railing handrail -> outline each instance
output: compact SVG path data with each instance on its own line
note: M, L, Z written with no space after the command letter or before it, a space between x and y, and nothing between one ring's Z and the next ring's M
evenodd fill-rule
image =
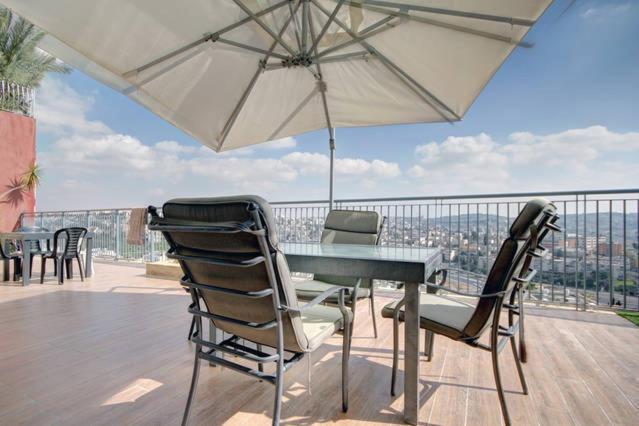
M364 203L422 201L436 201L452 199L488 199L519 198L540 196L553 197L560 196L577 195L581 196L596 195L631 194L635 193L639 194L639 188L628 188L624 189L592 190L570 191L547 191L533 192L511 193L487 194L475 194L430 196L400 197L376 198L368 198L334 199L335 204L346 203ZM125 211L132 210L133 206L123 208L107 208L85 209L63 210L41 211L35 212L38 214L53 214L73 212ZM328 204L328 200L293 200L289 201L282 201L268 202L272 205L285 205L294 204L298 205L317 204Z

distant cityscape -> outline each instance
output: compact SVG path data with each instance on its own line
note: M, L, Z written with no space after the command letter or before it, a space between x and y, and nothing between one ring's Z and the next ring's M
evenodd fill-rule
M544 257L536 261L537 275L527 297L536 300L570 302L577 303L575 288L579 289L581 298L586 293L586 303L596 303L602 305L637 307L639 274L638 255L639 238L636 213L629 214L613 213L611 218L607 213L600 213L598 222L595 214L582 215L568 215L557 223L566 231L559 234L549 234L543 245L549 250ZM470 275L464 275L463 271L485 274L493 262L502 241L507 235L512 217L482 214L464 214L432 218L415 216L407 217L388 217L381 240L381 245L426 247L435 246L442 248L445 262L461 270L459 274L452 276L452 285L476 291L483 283L476 280ZM324 224L319 217L278 214L277 219L281 239L288 241L318 241ZM577 302L583 304L584 299Z

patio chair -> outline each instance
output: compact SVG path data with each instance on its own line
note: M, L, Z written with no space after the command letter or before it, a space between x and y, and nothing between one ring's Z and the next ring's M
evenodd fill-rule
M169 244L168 257L179 261L184 273L181 284L190 289L191 301L189 312L196 317L196 326L190 340L195 344L195 357L192 379L182 424L187 425L196 390L201 359L260 379L275 385L273 425L279 424L285 371L307 354L319 348L326 339L343 328L342 369L342 411L348 410L348 364L350 349L352 314L343 301L348 296L349 288L334 286L304 305L299 305L284 253L279 250L275 224L269 204L260 197L250 196L217 198L172 200L164 204L161 218L155 207L148 207L152 218L148 229L161 231ZM204 339L202 319L209 320L220 330L231 335L220 342ZM224 353L257 364L255 368L224 358ZM333 295L338 295L338 307L319 305ZM275 374L264 373L263 363L275 363Z
M524 291L528 288L528 283L520 280L515 281L515 287L511 295L510 304L513 308L513 313L519 317L519 356L522 363L527 362L527 355L525 339L525 316L523 300L524 296ZM539 223L537 227L538 237L538 250L532 250L527 253L521 271L522 274L529 270L534 259L539 258L547 251L541 244L543 242L549 231L560 232L563 230L555 224L560 217L556 214L552 215L545 215ZM486 280L486 275L479 273L465 270L455 267L447 266L439 269L436 273L433 279L437 280L437 276L441 276L439 286L446 286L448 276L455 272L462 274L472 275L476 280ZM431 361L434 348L434 334L428 330L425 330L427 340L425 350L429 361ZM433 293L437 293L437 289L432 287L428 287L426 292Z
M4 245L5 245L4 241L0 241L0 261L13 261L14 266L13 269L13 280L18 281L22 273L22 253L19 251L12 251L10 250L6 251Z
M372 211L332 210L327 216L321 239L321 244L350 244L373 245L379 244L381 235L385 220L379 213ZM360 299L369 299L375 339L378 336L375 313L374 287L371 279L343 277L326 274L315 274L313 279L297 283L295 287L298 299L309 300L336 285L348 287L352 289L348 300L354 317L356 304ZM337 303L337 295L328 298L327 303Z
M435 284L427 283L428 288L465 297L458 298L432 293L422 294L420 302L420 327L431 332L491 352L494 376L503 418L506 425L511 425L501 381L498 355L505 345L510 341L520 381L524 395L528 393L526 382L516 345L515 337L520 330L521 318L516 321L514 317L519 315L522 302L518 286L528 284L537 272L530 268L530 256L542 256L545 249L538 244L542 232L545 236L546 229L555 230L556 208L552 203L544 199L534 199L527 203L513 223L506 238L499 251L480 294L466 293ZM391 395L395 395L395 389L398 361L398 333L399 323L404 320L404 299L385 306L382 311L382 316L393 319L394 343L391 385ZM507 313L508 327L500 325L500 315L504 309ZM479 341L486 330L490 330L490 337L488 346Z
M67 279L71 277L72 260L77 260L78 264L81 281L84 282L84 270L80 253L81 247L88 229L81 227L71 227L57 230L54 234L52 251L42 256L40 283L44 283L44 278L46 271L46 261L50 259L54 261L55 271L58 278L58 284L64 283L64 271L66 266Z

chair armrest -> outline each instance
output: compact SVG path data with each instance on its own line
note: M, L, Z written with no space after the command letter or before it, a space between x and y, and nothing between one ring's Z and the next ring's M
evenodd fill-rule
M480 298L485 298L498 296L506 294L507 292L506 290L498 292L486 294L467 293L462 291L454 290L448 287L445 287L441 285L437 285L429 283L424 284L428 287L464 296Z
M326 290L304 305L298 308L289 307L285 305L281 305L281 310L291 312L302 313L306 310L317 305L338 292L338 304L345 307L344 302L344 296L350 292L350 288L346 287L339 286L335 286Z

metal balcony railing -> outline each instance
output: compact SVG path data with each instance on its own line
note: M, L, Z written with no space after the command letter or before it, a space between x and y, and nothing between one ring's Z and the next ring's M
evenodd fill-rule
M30 87L19 85L19 84L3 80L0 80L0 110L18 113L28 116L33 116L34 112L35 90Z
M490 267L511 223L527 200L536 196L544 196L554 201L561 216L559 224L563 229L562 234L551 234L544 245L550 249L545 257L538 259L535 267L539 272L526 295L532 301L570 305L579 308L602 306L639 310L638 265L639 233L639 189L622 190L534 193L490 194L429 197L337 200L335 208L357 210L375 210L388 218L380 243L391 246L439 246L444 250L445 261L462 271L449 278L450 285L465 289L479 291L483 282L474 278L472 272L484 274ZM34 215L23 215L22 222L25 226L33 225L51 229L75 225L88 227L95 232L94 256L127 261L153 261L162 260L167 247L161 235L148 231L144 246L133 246L126 242L130 209L39 212ZM272 202L281 241L306 242L319 242L328 208L327 201ZM381 287L393 287L396 283L380 282Z

